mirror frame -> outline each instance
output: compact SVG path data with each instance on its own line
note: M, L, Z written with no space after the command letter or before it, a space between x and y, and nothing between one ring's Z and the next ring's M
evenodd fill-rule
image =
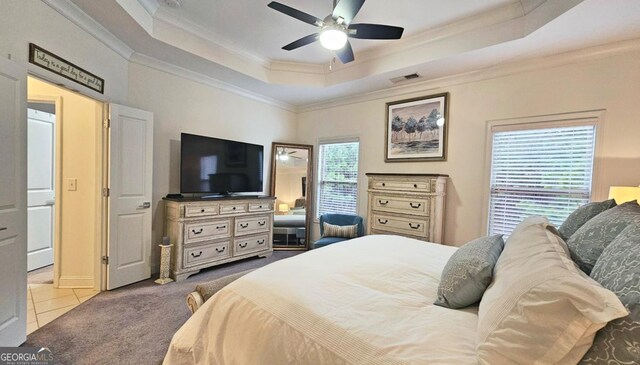
M277 197L275 193L276 175L276 152L278 148L291 148L308 150L307 177L305 196L306 197L305 232L305 243L304 247L291 247L277 246L273 245L273 250L309 250L311 246L309 241L311 236L310 228L312 223L314 200L312 195L314 186L313 165L314 158L313 153L313 145L296 144L292 143L276 142L272 142L271 159L270 191L270 195L276 197L276 201L274 209L274 215L277 210Z

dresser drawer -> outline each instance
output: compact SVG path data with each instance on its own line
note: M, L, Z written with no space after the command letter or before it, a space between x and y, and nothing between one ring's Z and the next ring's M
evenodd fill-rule
M372 204L374 210L407 214L419 215L424 217L429 215L429 199L427 198L399 197L390 195L378 194L373 193L372 196Z
M188 247L184 248L183 257L184 267L189 267L196 266L201 264L225 259L231 257L230 243L227 241L225 242L220 242L204 245Z
M221 220L210 221L190 222L185 224L184 240L185 244L214 239L230 237L231 229L231 219L219 219Z
M249 212L257 212L268 211L272 211L273 209L272 205L269 203L250 203L249 206Z
M403 234L405 235L422 236L426 236L428 233L428 228L429 222L428 218L416 217L400 217L382 214L374 213L371 216L372 221L370 225L373 229Z
M221 204L220 207L220 214L233 214L246 213L247 211L247 204L245 203L238 203L236 204Z
M190 217L213 216L218 215L219 207L216 203L216 205L198 206L185 206L185 217L189 218Z
M419 179L396 180L392 179L377 179L371 181L370 185L370 189L383 190L393 190L409 192L414 192L431 193L431 180Z
M270 248L270 242L268 234L263 234L254 236L240 238L235 240L234 245L234 255L240 255L253 252L265 250Z
M271 217L267 215L264 216L246 217L237 218L235 224L235 236L245 235L262 232L267 232L271 230Z

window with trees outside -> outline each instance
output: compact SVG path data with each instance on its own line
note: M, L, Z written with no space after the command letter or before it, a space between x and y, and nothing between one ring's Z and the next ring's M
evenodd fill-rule
M359 145L359 141L348 141L350 142L320 143L319 148L318 175L318 192L317 217L323 214L328 213L357 214L357 191L358 169Z
M527 129L511 126L492 127L493 136L490 190L489 234L510 234L518 223L528 216L537 215L548 217L550 222L558 226L579 206L590 202L591 195L596 129L595 123L587 125L571 125L546 128Z

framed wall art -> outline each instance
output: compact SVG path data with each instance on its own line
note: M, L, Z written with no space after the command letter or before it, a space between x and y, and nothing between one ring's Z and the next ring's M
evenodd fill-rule
M449 93L444 93L422 97L386 103L386 125L385 162L445 161L447 150L447 131L449 122L448 111Z

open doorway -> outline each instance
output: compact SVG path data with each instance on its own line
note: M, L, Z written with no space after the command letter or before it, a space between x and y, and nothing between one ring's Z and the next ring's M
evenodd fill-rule
M74 308L100 291L102 284L101 258L103 249L102 221L103 217L102 189L104 162L102 121L104 113L104 103L56 85L29 76L27 82L28 99L27 194L28 205L27 224L28 303L27 318L29 333Z

